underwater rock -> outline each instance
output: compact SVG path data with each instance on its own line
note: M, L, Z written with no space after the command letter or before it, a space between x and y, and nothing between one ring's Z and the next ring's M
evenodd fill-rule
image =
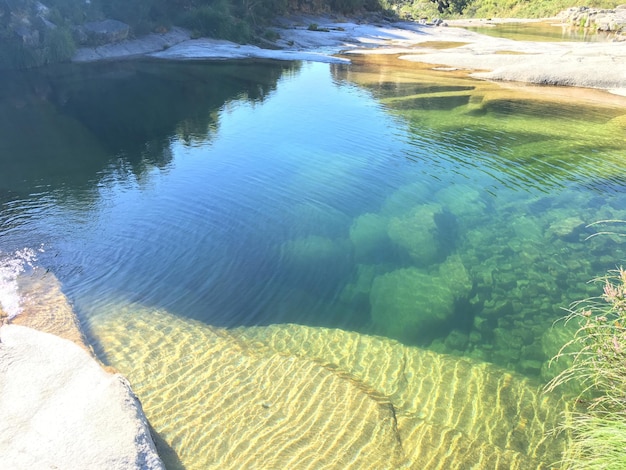
M0 422L0 452L3 468L12 469L49 468L67 469L71 468L125 470L164 470L151 438L148 424L138 401L126 379L119 374L108 374L86 351L70 341L48 333L17 325L5 325L0 328Z
M373 281L370 293L371 315L373 322L388 336L408 342L414 342L426 337L444 333L451 328L450 322L454 314L457 302L467 298L472 286L469 276L458 255L453 255L440 265L438 271L433 273L415 268L407 268L394 271L378 276Z
M454 254L447 257L445 261L439 265L439 276L442 282L448 286L456 300L463 299L468 296L472 288L472 281L468 272L461 258L458 254Z
M444 341L445 347L450 350L462 352L466 349L469 343L469 336L468 334L458 330L454 330L449 334L447 335Z
M394 217L389 221L388 232L389 237L394 243L407 250L414 262L421 266L428 266L436 262L439 257L441 247L436 220L436 216L442 214L442 207L437 204L428 204L418 206L405 216L399 217Z
M410 463L408 467L416 469L437 468L513 469L546 468L558 460L568 441L567 435L551 433L559 424L568 402L556 395L545 395L537 384L491 365L408 346L385 338L368 336L336 329L314 328L297 325L274 325L267 327L238 328L229 332L251 348L269 347L276 352L315 360L361 382L368 388L387 398L395 408L399 432Z
M547 230L549 234L556 236L567 241L577 241L577 236L581 228L583 228L585 224L583 220L576 216L561 218L551 223Z
M482 200L481 193L473 187L466 185L450 185L437 192L435 199L439 202L449 211L462 221L472 224L484 216L486 208L486 204Z
M405 214L418 205L423 204L431 197L431 189L429 185L421 181L417 181L400 187L386 199L382 207L381 214L388 216L399 216Z
M375 277L382 272L383 267L379 265L369 265L359 264L356 269L357 271L354 281L345 286L340 295L340 300L345 303L357 306L360 305L367 305L369 308L369 297L372 284Z
M357 262L366 262L379 257L382 250L389 244L390 240L387 234L387 219L377 214L367 213L361 215L355 219L350 229L350 240L353 246L355 258Z
M394 338L407 342L412 342L444 332L447 328L447 324L454 313L455 301L455 296L448 286L438 277L416 268L407 268L398 270L378 276L374 279L370 293L371 317L373 321L385 335Z
M397 430L394 410L387 400L368 391L366 387L312 360L279 354L269 349L247 346L226 332L160 312L145 311L120 311L92 322L91 328L110 363L128 375L152 425L173 449L185 469L253 469L286 468L397 469L403 466L404 454Z
M67 298L62 292L60 282L52 273L38 267L29 276L19 276L18 283L21 300L21 313L12 319L11 323L28 327L45 332L70 340L92 354L92 350L88 347L75 314Z

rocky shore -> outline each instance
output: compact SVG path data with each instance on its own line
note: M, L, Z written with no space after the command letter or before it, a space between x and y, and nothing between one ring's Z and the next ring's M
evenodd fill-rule
M21 280L20 291L23 296L22 313L12 319L0 314L0 452L3 468L16 470L46 468L68 469L72 468L124 470L134 469L160 470L165 468L157 452L142 408L127 379L120 374L102 367L89 347L84 341L75 315L60 288L60 284L52 274L41 271Z
M467 24L467 19L447 27L409 22L390 22L362 23L344 18L312 16L294 16L281 19L273 29L280 38L266 48L205 38L191 39L188 33L180 29L139 39L101 46L79 49L74 57L76 62L129 58L139 56L171 60L204 60L258 58L286 60L332 61L347 61L351 54L395 54L404 60L431 64L435 67L466 70L476 78L546 85L595 88L626 96L626 42L544 42L518 41L488 36L453 26ZM551 20L560 24L569 21L564 17ZM619 9L616 19L626 11Z

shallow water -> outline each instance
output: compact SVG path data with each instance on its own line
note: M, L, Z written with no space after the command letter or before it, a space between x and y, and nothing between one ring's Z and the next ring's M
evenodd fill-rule
M524 23L502 23L489 26L480 25L472 26L464 26L466 29L491 36L524 41L555 42L599 42L610 41L613 37L614 33L596 31L564 25L540 22L526 22Z
M563 340L550 338L550 326L571 302L599 293L588 281L624 260L624 239L606 236L585 240L598 229L586 225L603 219L626 219L624 105L554 96L537 88L510 89L444 72L430 72L388 57L351 65L251 63L186 64L128 63L62 68L42 74L24 74L3 88L0 244L5 260L24 248L40 250L38 263L58 276L86 326L113 305L136 303L222 327L294 323L381 334L436 350L488 361L534 377L538 376Z

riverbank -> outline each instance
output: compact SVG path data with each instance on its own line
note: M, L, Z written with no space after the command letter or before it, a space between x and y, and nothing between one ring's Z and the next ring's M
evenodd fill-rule
M127 379L109 368L103 368L85 341L77 319L55 276L42 270L36 270L32 275L20 277L21 313L13 318L0 312L0 412L0 452L4 468L18 469L37 468L70 468L163 470L164 467L151 436L149 425L141 406Z
M467 25L469 20L454 22L449 26L437 26L412 22L389 22L382 20L370 24L344 18L299 15L279 20L273 30L279 39L267 43L267 48L206 38L192 39L187 31L176 28L164 34L154 34L140 39L94 48L84 48L77 51L73 61L84 62L140 57L170 60L263 59L329 62L348 62L351 54L396 54L403 60L425 63L456 70L463 69L476 78L546 85L594 88L626 96L626 42L547 42L519 41L488 36L455 26Z

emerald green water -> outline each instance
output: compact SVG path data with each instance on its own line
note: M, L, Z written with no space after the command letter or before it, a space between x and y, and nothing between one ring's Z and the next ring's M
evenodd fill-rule
M549 329L571 302L600 292L587 282L625 260L624 239L608 236L586 238L598 229L586 225L603 219L626 219L626 113L623 101L553 96L536 89L513 90L456 76L430 72L386 58L345 65L259 62L172 64L138 62L75 67L3 77L0 120L0 248L3 259L3 306L9 306L17 251L27 248L37 251L37 264L57 274L86 328L114 306L138 304L215 326L231 327L288 323L331 327L392 337L410 344L490 362L532 377L549 376L544 364L564 342Z

